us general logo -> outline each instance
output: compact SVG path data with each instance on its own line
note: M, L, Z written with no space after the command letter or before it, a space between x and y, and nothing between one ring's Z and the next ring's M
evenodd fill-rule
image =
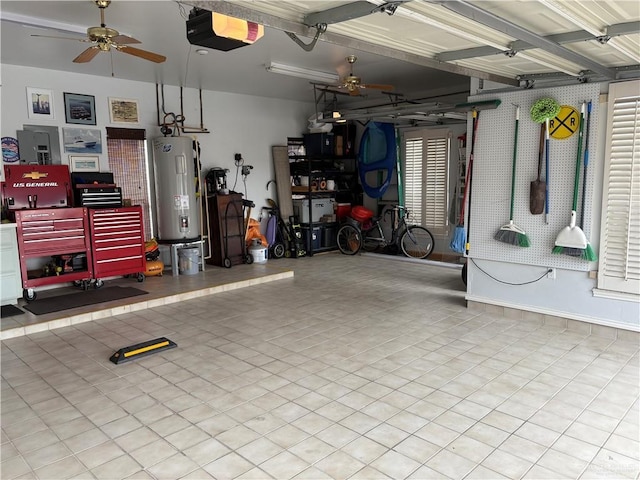
M580 122L580 114L578 110L571 106L562 105L560 111L556 117L550 120L549 126L550 128L550 135L552 138L562 140L570 137L579 130Z

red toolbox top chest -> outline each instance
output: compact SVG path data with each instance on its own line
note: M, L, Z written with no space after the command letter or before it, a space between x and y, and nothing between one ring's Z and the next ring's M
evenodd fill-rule
M72 206L72 193L69 169L67 165L4 165L5 181L3 185L3 196L7 209L13 210L68 207Z

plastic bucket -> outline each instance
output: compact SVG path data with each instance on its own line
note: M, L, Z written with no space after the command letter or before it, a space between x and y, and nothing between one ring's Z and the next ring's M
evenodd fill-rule
M248 252L252 255L253 259L253 263L262 264L267 263L267 248L259 244L255 245L249 247Z
M349 215L351 211L351 204L349 203L338 203L336 206L336 217L338 221L341 221Z
M178 249L178 268L179 274L184 275L193 275L198 273L199 269L199 248L195 247L188 248Z

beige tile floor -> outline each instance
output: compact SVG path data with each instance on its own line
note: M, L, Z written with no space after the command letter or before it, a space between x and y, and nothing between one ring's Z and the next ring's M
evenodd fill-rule
M639 413L639 346L638 335L597 336L544 323L543 319L513 319L465 308L463 287L457 270L357 256L330 254L294 260L269 261L265 269L295 270L294 277L157 306L153 306L2 341L1 479L32 478L278 479L579 478L592 479L637 478L640 472ZM180 346L117 367L107 360L117 348L165 335ZM255 266L237 266L227 272L254 278Z

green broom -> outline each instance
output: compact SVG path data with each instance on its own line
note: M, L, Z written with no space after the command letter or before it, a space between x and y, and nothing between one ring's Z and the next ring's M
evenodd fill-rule
M581 109L581 113L578 140L578 150L576 164L572 210L570 220L570 224L562 229L557 236L552 253L557 254L568 254L574 256L577 249L582 252L581 256L586 260L593 261L597 260L597 257L581 228L576 225L576 214L578 198L582 150L585 110L585 103L583 102Z
M519 121L520 107L516 106L516 113L514 143L512 169L511 200L510 207L510 216L509 223L504 225L498 230L494 236L494 239L506 243L522 247L529 247L530 243L529 239L524 231L514 223L513 219L514 215L515 180L516 172L517 146L519 126Z

